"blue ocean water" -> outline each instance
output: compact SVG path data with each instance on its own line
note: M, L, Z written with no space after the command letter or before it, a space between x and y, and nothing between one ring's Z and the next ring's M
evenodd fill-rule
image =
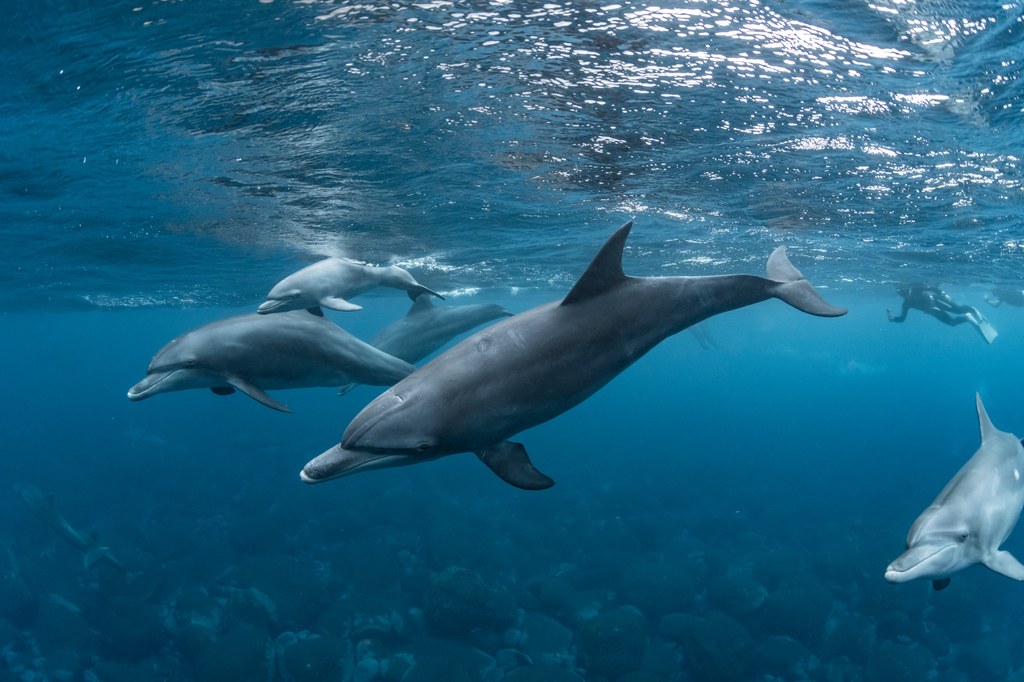
M349 2L226 0L95 2L7 3L0 47L0 255L0 339L7 399L0 464L0 680L298 680L522 682L532 680L1012 680L1024 677L1018 619L1024 600L1021 586L980 566L967 569L939 593L924 580L893 586L882 578L916 517L978 446L977 391L997 427L1024 436L1020 385L1024 312L985 302L996 289L1022 290L1022 3L775 0L680 2ZM254 310L279 278L330 254L405 267L450 304L499 303L516 313L565 295L607 236L634 219L623 263L634 276L759 273L778 244L828 300L851 311L840 319L813 318L774 300L724 314L670 338L580 406L517 437L556 486L531 493L507 486L470 454L307 486L297 476L306 461L338 442L346 425L382 389L269 391L295 412L276 413L243 396L184 390L133 404L124 395L163 343L205 323ZM986 314L1000 335L989 345L969 324L950 328L916 310L899 326L886 319L901 306L896 284L933 282ZM23 502L16 485L42 489L74 528L95 534L127 568L91 567ZM327 316L363 340L407 313L403 293L382 288L359 297L364 310ZM1004 547L1020 555L1024 542L1012 534Z

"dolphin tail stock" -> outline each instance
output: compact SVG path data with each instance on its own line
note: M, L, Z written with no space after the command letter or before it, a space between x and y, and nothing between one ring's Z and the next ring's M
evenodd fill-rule
M773 251L769 258L766 269L769 281L769 291L771 295L802 311L813 315L827 317L837 317L845 314L848 310L828 304L789 260L786 254L786 247L780 246Z
M407 290L407 294L412 301L416 302L418 297L424 294L427 294L435 297L441 300L445 300L445 297L439 293L422 285L417 284L410 286Z
M523 445L517 442L505 441L476 452L477 457L503 480L513 486L527 490L541 490L549 488L555 484L554 480L537 470L533 465Z

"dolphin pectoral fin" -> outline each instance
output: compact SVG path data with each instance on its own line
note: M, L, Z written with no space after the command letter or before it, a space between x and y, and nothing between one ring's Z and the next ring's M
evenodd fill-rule
M342 396L346 394L354 388L360 384L353 382L339 387L338 395Z
M625 242L632 227L632 220L619 228L606 242L598 252L586 270L560 304L567 305L593 297L627 279L622 267L622 259Z
M500 478L511 485L526 490L541 490L554 486L554 480L540 472L534 467L523 445L515 442L504 441L498 444L476 452L479 459L484 463Z
M352 312L362 310L362 306L352 303L341 297L322 297L319 302L322 307L342 312Z
M934 591L941 591L948 587L951 581L951 577L946 577L941 579L936 579L932 581L932 586Z
M226 396L235 393L235 389L231 387L227 386L216 386L210 388L211 392L217 395L222 396Z
M769 258L766 270L770 282L768 289L771 295L802 311L816 316L833 317L844 315L848 310L828 304L787 258L785 247L777 247Z
M313 315L320 317L324 317L322 309L319 305L311 307L307 308L306 307L306 311Z
M279 411L290 413L290 408L276 401L260 388L252 383L236 377L228 379L228 383L233 387L257 401L266 406Z
M1024 581L1024 567L1010 552L999 550L983 562L987 567L996 572L1010 578L1020 581Z
M445 297L437 292L427 287L417 284L412 286L407 289L407 293L410 299L416 302L418 297L424 294L428 294L445 301Z

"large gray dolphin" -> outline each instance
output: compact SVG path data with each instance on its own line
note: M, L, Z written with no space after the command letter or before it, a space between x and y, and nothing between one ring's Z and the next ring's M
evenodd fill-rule
M370 345L389 354L411 363L415 363L431 354L455 337L487 322L514 314L497 304L468 304L440 307L434 306L428 294L424 293L416 297L406 316L385 327L370 341ZM357 384L342 386L340 392L345 393Z
M39 518L83 554L85 568L90 568L98 562L103 562L125 572L125 566L111 554L109 548L99 546L95 534L81 532L71 526L63 516L57 511L52 494L46 494L33 486L26 484L17 484L16 490L24 502Z
M507 441L514 434L557 416L586 399L664 339L710 316L775 297L809 314L834 317L847 312L825 302L787 259L784 248L776 248L768 262L768 278L746 275L695 277L628 277L622 270L623 247L633 223L627 223L610 238L565 298L516 315L488 327L457 344L375 399L350 422L339 444L308 462L300 476L309 484L365 470L418 463L461 452L473 452L503 480L522 489L544 489L554 482L534 468L522 444Z
M267 300L258 307L257 312L263 314L310 308L320 306L334 310L347 312L360 310L361 306L351 303L348 299L376 287L385 286L405 290L412 299L424 293L443 298L440 294L418 283L409 272L398 266L377 267L338 257L331 257L312 264L286 277L273 287L267 296Z
M248 314L217 321L189 332L173 340L156 353L149 366L146 377L127 391L130 400L141 400L163 392L197 388L209 388L219 395L227 395L237 390L276 410L291 411L266 394L265 390L328 386L340 386L355 383L390 386L415 370L412 365L375 348L353 336L322 316L302 309L271 316Z
M1016 436L994 428L978 394L976 399L981 435L981 446L943 489L935 500L914 522L907 537L906 551L886 567L885 577L889 582L900 583L919 578L931 578L934 589L940 590L948 585L952 574L979 563L998 573L1017 580L1024 580L1024 566L1008 552L998 549L1014 528L1024 505L1024 448Z

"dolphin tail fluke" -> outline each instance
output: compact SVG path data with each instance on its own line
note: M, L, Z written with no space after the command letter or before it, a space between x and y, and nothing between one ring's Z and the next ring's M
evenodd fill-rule
M1000 574L1018 581L1024 581L1024 567L1011 553L1001 550L996 552L983 562L988 568Z
M788 259L785 247L779 247L770 256L767 265L767 274L770 281L769 290L771 295L802 311L816 316L833 317L844 315L848 310L834 306L826 302Z
M519 488L529 490L540 490L548 488L554 485L554 480L537 470L533 465L523 445L515 442L505 441L475 453L494 473L507 483Z
M84 553L84 564L86 569L90 569L99 562L104 562L126 573L127 573L126 567L110 552L109 548L96 546Z

